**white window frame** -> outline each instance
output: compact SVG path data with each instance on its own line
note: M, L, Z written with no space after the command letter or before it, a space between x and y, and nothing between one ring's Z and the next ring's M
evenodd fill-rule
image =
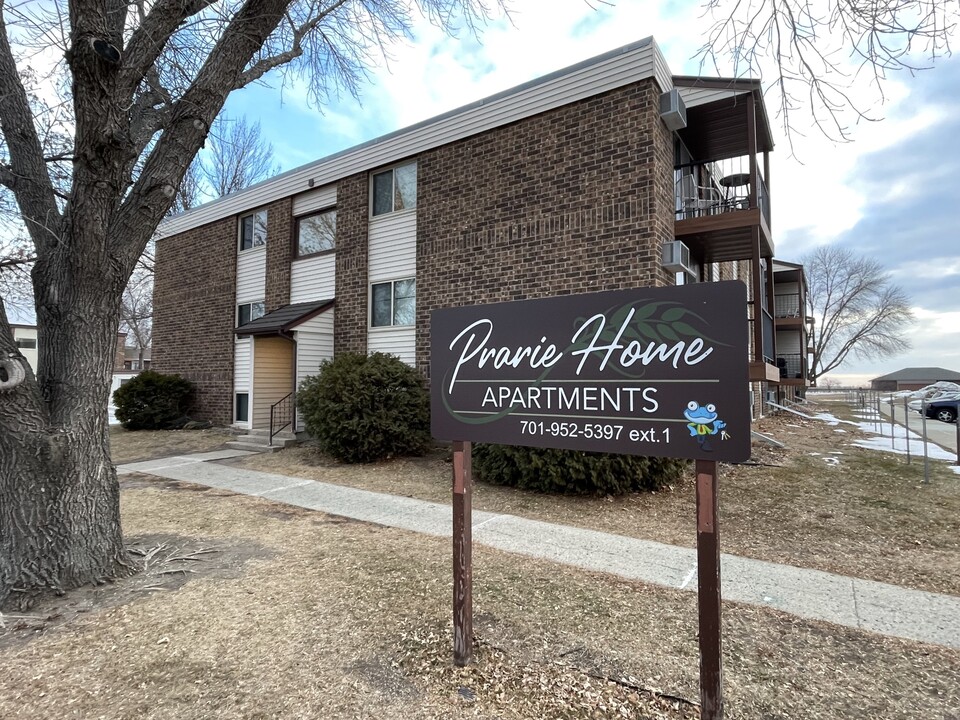
M252 212L243 214L238 219L238 237L237 242L238 252L248 252L266 247L267 238L268 212L265 208ZM247 218L252 218L252 231L251 246L247 248L243 247L244 236L243 238L244 223ZM263 232L262 237L258 236L257 229L258 225L257 220L257 216L262 216L262 220Z
M250 306L250 317L246 324L261 317L266 314L265 305L265 301L261 299L242 303L238 303L236 307L235 320L235 327L241 327L240 318L240 307ZM261 305L262 312L254 317L253 313L253 305Z
M238 391L234 391L233 406L233 424L245 424L249 425L251 412L251 393L247 391L242 392ZM240 395L245 395L247 398L247 404L246 408L247 412L247 417L241 420L238 416L238 399Z
M336 219L337 209L335 206L322 209L318 211L296 217L293 260L297 260L335 252L336 250ZM302 222L315 217L319 217L331 213L334 215L334 227L333 246L329 248L324 249L304 254L300 253L300 231Z
M398 213L411 211L415 211L418 203L418 169L416 160L397 164L393 166L381 169L375 172L371 172L369 182L369 218L379 218ZM414 168L415 180L414 188L415 192L414 202L412 206L399 209L396 208L396 170L411 166ZM392 206L391 210L376 214L374 213L375 193L375 177L391 172L392 184L392 191L391 196L392 202Z
M395 328L410 328L416 326L416 303L417 293L415 276L407 276L388 280L384 280L370 283L368 289L368 328L373 331L394 329ZM410 281L414 281L414 319L412 323L408 324L396 324L393 322L396 297L395 292L395 287L398 282ZM391 323L387 325L373 325L373 287L382 285L391 285L390 297L391 301L390 314Z

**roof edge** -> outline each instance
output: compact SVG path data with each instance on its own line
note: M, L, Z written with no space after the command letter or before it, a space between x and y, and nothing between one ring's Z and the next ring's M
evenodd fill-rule
M498 127L638 81L654 78L663 91L670 88L671 76L654 38L649 36L642 39L547 74L425 120L318 159L163 220L158 229L158 238L166 237L329 184L347 175L387 165L436 147ZM491 106L504 105L512 98L535 93L542 89L542 95L535 103L524 102L522 108L512 108L510 113L492 112ZM471 119L470 130L458 132L442 125L462 117ZM549 86L565 79L571 80L567 93L548 92ZM436 128L436 137L430 138L428 131Z

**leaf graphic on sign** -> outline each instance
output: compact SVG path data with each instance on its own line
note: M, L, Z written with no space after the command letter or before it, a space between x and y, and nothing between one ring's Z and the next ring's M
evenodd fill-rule
M668 340L675 341L679 341L680 339L678 335L674 331L671 326L665 323L658 323L658 329L661 335Z
M673 322L682 318L688 311L682 307L675 307L667 310L662 314L661 319L666 322Z

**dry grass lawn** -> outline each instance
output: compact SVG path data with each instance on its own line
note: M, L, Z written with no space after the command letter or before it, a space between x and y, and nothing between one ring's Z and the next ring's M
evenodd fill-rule
M201 430L137 431L128 431L118 426L111 426L110 431L111 455L116 465L172 455L207 451L219 448L226 442L234 438L235 434L223 428L213 428Z
M837 427L791 415L763 418L756 427L788 444L786 451L754 443L754 464L720 467L720 531L722 552L855 576L935 592L960 595L960 478L942 462L932 463L932 483L922 484L922 462L907 466L903 457L851 446L850 442L864 434L851 424ZM474 489L474 507L684 546L695 546L693 475L667 491L616 498L552 497L480 483ZM447 503L450 498L449 452L439 451L420 459L402 459L366 466L345 466L306 446L271 455L256 455L237 461L244 467ZM838 460L836 465L824 462L829 456Z
M697 660L695 595L652 587L476 547L475 611L479 641L477 663L459 670L450 664L450 548L447 541L278 505L265 500L139 476L123 481L122 504L125 528L147 560L147 572L109 586L73 593L22 618L5 617L0 643L0 718L144 719L241 718L687 718L697 717ZM841 718L943 718L960 712L960 653L789 617L764 609L727 604L724 613L727 718L834 720Z

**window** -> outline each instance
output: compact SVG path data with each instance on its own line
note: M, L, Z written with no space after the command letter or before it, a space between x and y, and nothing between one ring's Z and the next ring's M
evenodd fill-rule
M248 422L249 416L249 393L236 393L235 398L235 422Z
M336 210L332 209L298 219L297 242L296 256L301 257L335 249L336 225Z
M16 347L23 349L37 349L37 340L34 338L16 338Z
M267 210L263 210L244 216L240 217L240 242L239 247L240 251L248 250L254 248L265 246L266 242L267 222Z
M371 289L371 326L376 327L403 326L411 326L415 324L415 279L411 278L396 281L374 284Z
M416 207L417 182L416 169L416 163L410 163L373 175L373 189L372 214L375 216Z
M265 304L262 300L257 302L247 303L238 305L237 310L237 327L244 325L251 321L261 317L265 314Z

